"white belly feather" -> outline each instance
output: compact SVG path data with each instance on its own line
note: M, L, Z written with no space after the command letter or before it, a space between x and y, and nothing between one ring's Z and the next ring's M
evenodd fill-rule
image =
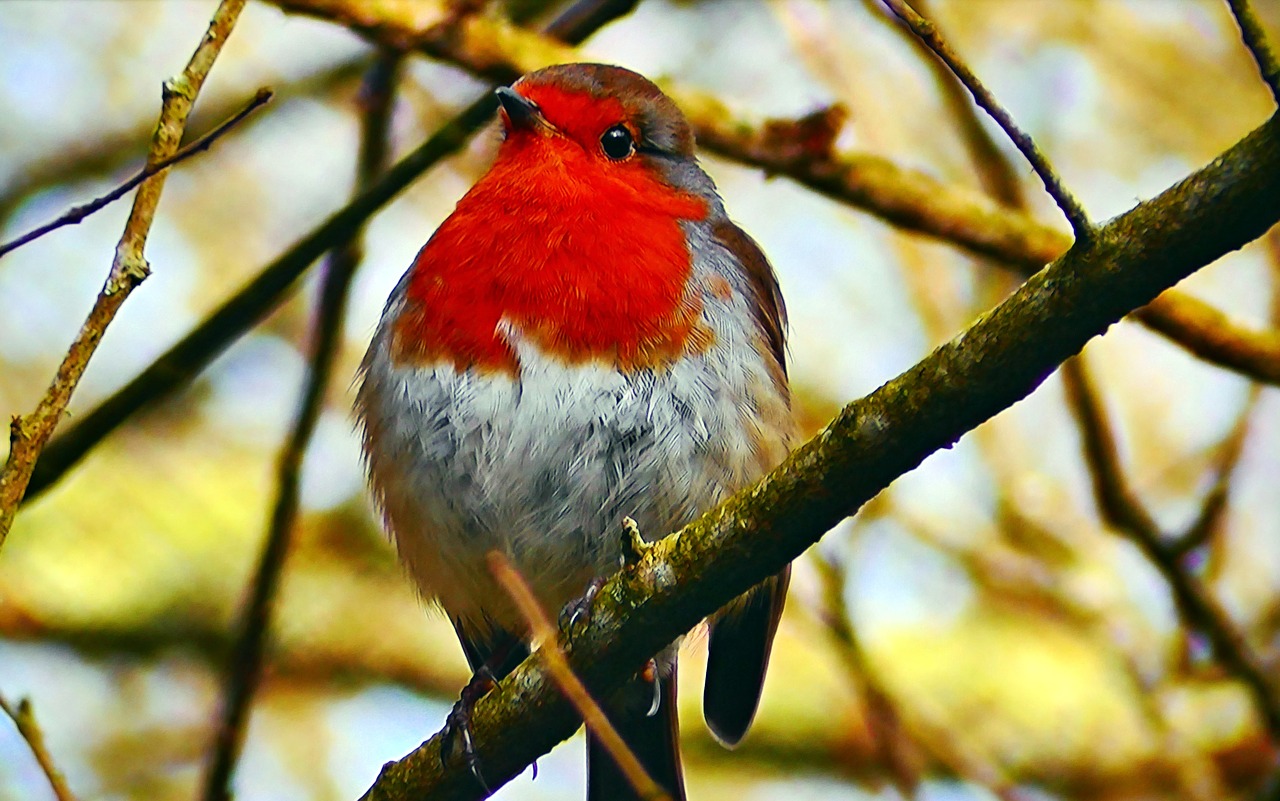
M393 364L387 344L398 303L391 302L367 359L357 407L363 420L370 478L402 556L425 596L437 600L450 616L483 628L493 623L516 633L526 628L488 574L485 553L496 549L509 557L551 613L582 593L590 579L616 570L621 552L621 518L634 517L647 539L666 535L771 468L784 454L790 428L788 406L758 349L758 335L740 292L727 299L705 295L704 315L717 337L710 349L665 367L622 372L604 364L565 364L509 332L519 357L520 375L456 370L450 363L421 366Z

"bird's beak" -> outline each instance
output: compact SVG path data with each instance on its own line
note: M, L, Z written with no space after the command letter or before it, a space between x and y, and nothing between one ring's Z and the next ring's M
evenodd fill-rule
M542 114L537 105L509 87L499 87L495 92L510 130L522 130L551 129L550 125Z

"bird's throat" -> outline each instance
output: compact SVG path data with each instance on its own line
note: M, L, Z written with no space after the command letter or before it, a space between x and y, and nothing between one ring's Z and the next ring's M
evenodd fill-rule
M702 296L691 286L692 264L683 224L706 218L707 206L703 199L672 188L637 164L606 172L543 152L534 160L505 147L491 171L467 194L418 255L407 288L405 304L394 330L393 351L398 362L418 364L450 363L457 369L519 373L522 347L536 347L540 353L571 363L604 362L623 370L661 367L688 352L705 350L711 343L711 332L702 321Z

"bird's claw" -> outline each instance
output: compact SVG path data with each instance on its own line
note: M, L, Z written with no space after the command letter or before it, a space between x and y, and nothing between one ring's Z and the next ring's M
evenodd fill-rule
M585 624L590 621L593 607L599 592L606 581L605 577L596 577L590 581L582 595L568 602L563 608L559 616L559 621L561 628L567 635L575 631L579 624Z
M498 685L489 667L482 665L463 689L457 702L448 714L442 734L440 757L442 767L447 767L447 762L457 746L469 771L487 795L492 793L481 772L480 760L474 745L471 723L474 707L477 701Z
M662 696L661 677L656 659L651 658L640 672L640 679L653 685L653 694L650 706L646 712L646 717L652 717L657 714L661 706Z

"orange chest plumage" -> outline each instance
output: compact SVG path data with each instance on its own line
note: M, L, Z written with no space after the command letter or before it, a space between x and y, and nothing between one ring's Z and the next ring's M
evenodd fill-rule
M393 349L397 363L452 363L455 367L515 373L520 369L516 341L530 342L544 353L571 363L603 361L624 370L658 366L711 345L711 332L701 320L702 300L689 286L694 266L682 225L707 217L706 201L670 187L636 163L603 169L574 152L575 142L545 136L533 142L507 141L493 167L467 194L418 255L407 284L404 307L395 325Z

